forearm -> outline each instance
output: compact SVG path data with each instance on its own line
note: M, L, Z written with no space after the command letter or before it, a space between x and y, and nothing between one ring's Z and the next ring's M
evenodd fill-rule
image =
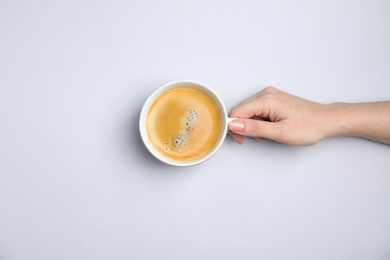
M337 103L328 105L329 116L327 117L328 127L327 137L334 136L355 136L369 139L388 144L390 144L390 101L383 102L361 103Z

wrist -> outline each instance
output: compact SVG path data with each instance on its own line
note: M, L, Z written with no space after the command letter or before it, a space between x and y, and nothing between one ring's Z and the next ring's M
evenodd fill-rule
M324 130L324 138L340 136L354 135L351 131L351 126L348 122L349 111L348 113L350 104L341 102L334 103L325 105L324 104L325 108L324 125L323 124Z
M356 103L336 103L328 105L330 113L328 114L332 115L331 125L329 133L329 136L353 136L365 138L385 143L390 144L390 131L389 133L390 125L390 101L384 101L382 102Z

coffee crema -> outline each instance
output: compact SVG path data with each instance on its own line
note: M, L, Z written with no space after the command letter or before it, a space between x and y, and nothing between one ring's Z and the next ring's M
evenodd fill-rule
M219 108L211 97L204 92L196 88L183 86L170 89L165 92L156 99L151 106L148 112L146 122L146 128L149 139L155 148L163 155L171 159L184 161L194 159L201 156L209 151L216 143L219 137L221 126L221 114Z

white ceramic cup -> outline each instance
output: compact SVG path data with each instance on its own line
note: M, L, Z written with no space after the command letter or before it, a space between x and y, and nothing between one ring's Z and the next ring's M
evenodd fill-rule
M141 136L144 143L146 147L151 153L154 156L161 161L168 164L176 166L190 166L198 164L203 162L208 159L219 149L223 142L226 136L228 129L228 124L232 119L228 117L225 107L222 101L216 93L210 88L205 85L198 82L187 80L179 80L166 84L155 91L147 100L142 109L140 116L139 124ZM202 156L184 161L174 160L163 155L154 147L149 138L146 129L146 123L147 115L149 111L150 107L157 98L165 92L170 89L177 87L184 87L192 87L200 90L206 93L209 97L213 99L220 111L221 128L218 139L215 145L207 152Z

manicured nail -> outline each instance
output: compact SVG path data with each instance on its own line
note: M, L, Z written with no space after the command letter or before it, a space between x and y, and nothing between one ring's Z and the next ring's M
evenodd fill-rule
M235 120L231 122L230 121L229 128L230 130L238 132L242 132L244 129L244 122L240 120Z
M263 142L265 141L264 138L260 137L254 137L255 140Z

